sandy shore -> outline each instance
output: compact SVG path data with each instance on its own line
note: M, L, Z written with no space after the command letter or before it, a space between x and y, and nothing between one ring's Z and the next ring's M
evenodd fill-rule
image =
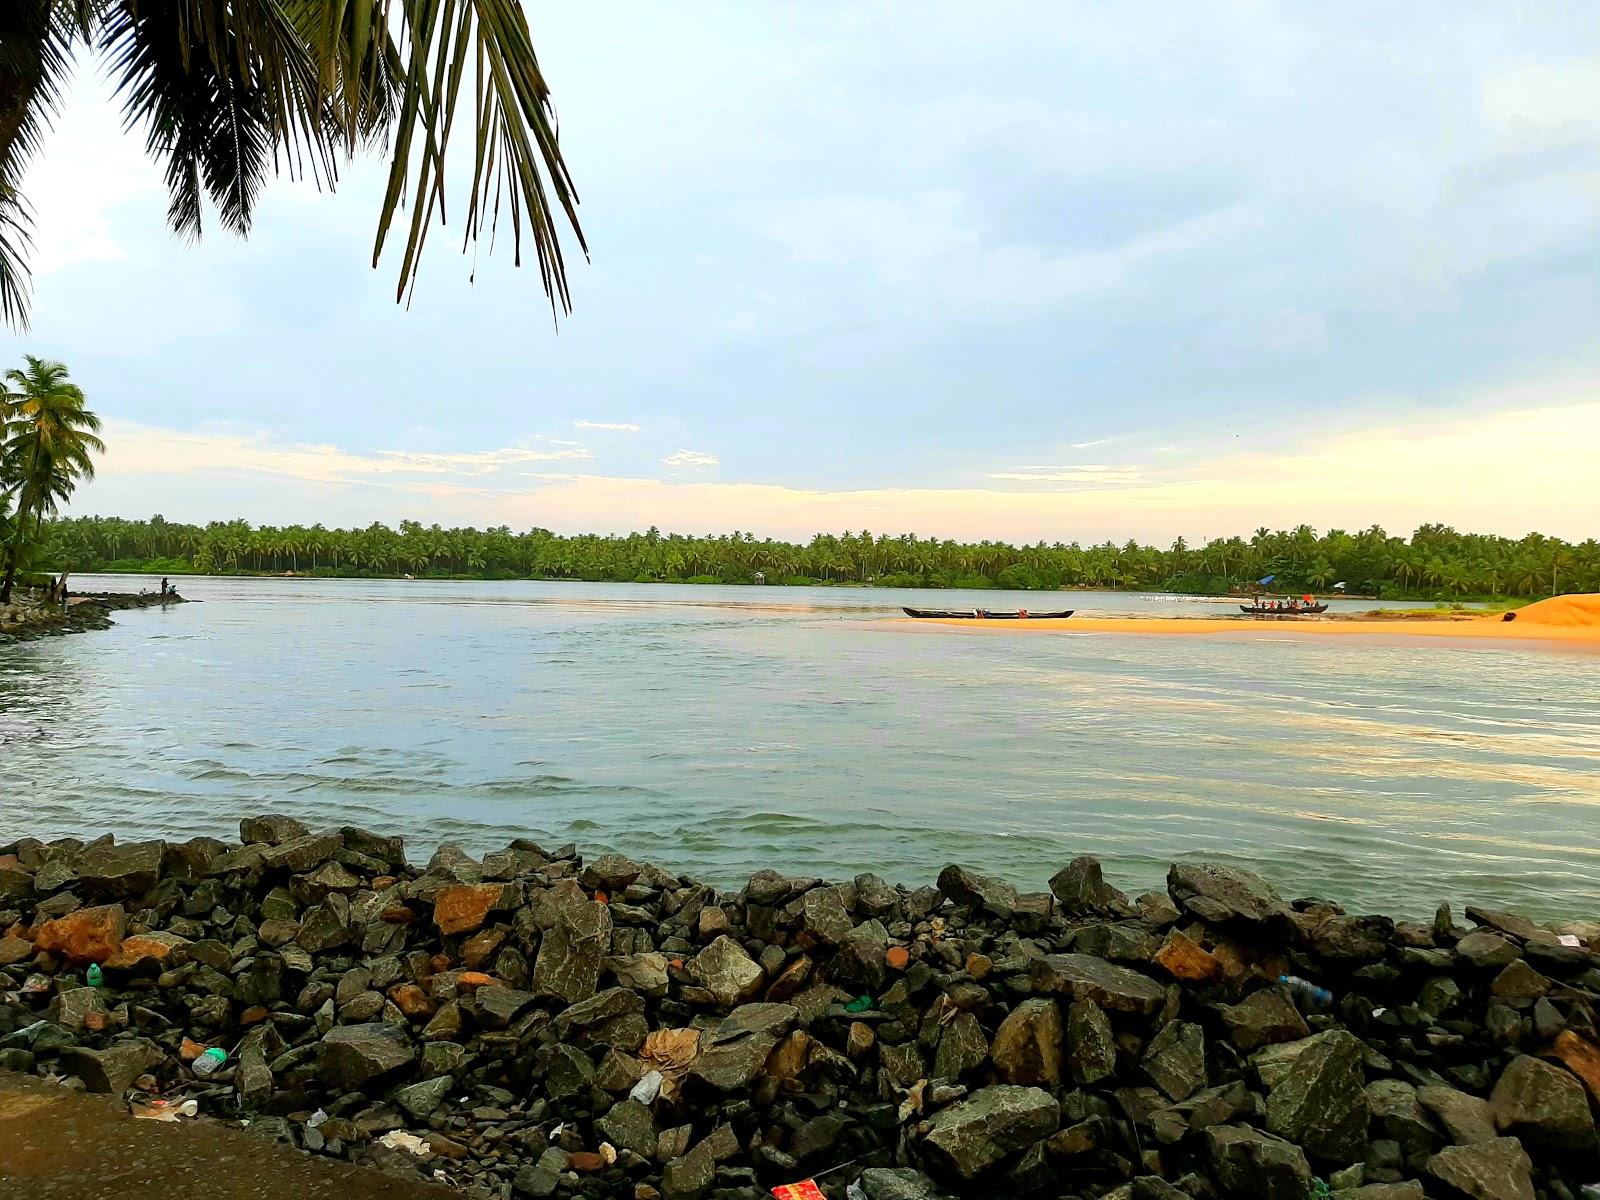
M1553 625L1522 621L1505 622L1499 616L1457 621L1385 620L1353 619L1103 618L1081 617L1059 620L935 620L906 618L895 623L902 626L948 628L981 635L1020 635L1058 633L1095 634L1127 634L1147 636L1220 636L1250 639L1346 638L1390 641L1410 639L1520 643L1554 643L1600 649L1600 626Z

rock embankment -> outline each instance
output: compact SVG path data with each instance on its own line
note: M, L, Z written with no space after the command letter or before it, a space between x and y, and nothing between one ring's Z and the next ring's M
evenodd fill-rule
M241 843L19 842L0 849L0 1066L97 1091L185 1093L205 1112L314 1152L451 1182L471 1196L750 1200L811 1176L831 1200L1036 1196L1172 1200L1579 1200L1600 1176L1599 930L1562 935L1513 915L1468 908L1463 927L1444 908L1430 925L1348 913L1322 900L1285 901L1261 878L1224 866L1174 865L1165 891L1127 899L1089 858L1068 864L1039 895L950 866L934 886L908 891L866 874L842 885L760 871L732 895L611 854L592 861L520 840L479 860L446 845L421 870L407 863L400 840L352 828L318 834L283 816L243 821ZM217 1074L194 1069L205 1047L229 1052Z
M18 591L10 605L0 609L0 645L74 633L107 629L114 625L110 612L138 608L161 607L186 602L175 593L163 596L158 593L74 593L66 607L45 602L40 593Z

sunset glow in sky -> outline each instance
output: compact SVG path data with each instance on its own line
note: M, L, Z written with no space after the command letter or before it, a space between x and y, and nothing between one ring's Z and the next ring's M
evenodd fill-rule
M572 263L574 313L554 328L534 271L513 269L507 248L463 258L456 227L435 233L412 308L393 305L396 260L369 267L383 164L358 163L333 197L287 181L269 189L248 243L216 230L192 247L166 233L164 187L90 60L26 185L38 216L34 329L0 338L8 365L27 352L66 361L107 423L108 456L71 512L338 525L400 519L602 532L641 528L795 536L843 528L1011 540L1189 539L1299 524L1408 530L1433 520L1484 532L1594 536L1593 464L1600 442L1600 30L1587 5L1217 3L1203 6L996 3L976 22L970 5L696 4L526 5L558 108L593 261Z

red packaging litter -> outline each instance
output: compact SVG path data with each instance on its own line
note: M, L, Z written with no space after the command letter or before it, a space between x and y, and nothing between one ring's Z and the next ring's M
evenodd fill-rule
M808 1179L797 1183L780 1185L772 1189L772 1195L779 1200L826 1200L824 1193L819 1189L814 1180Z

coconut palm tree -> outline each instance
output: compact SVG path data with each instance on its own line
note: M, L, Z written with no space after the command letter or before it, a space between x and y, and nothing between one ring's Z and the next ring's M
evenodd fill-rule
M79 480L94 478L93 453L105 451L97 432L102 425L97 415L85 409L83 391L70 381L65 365L25 355L26 367L6 372L7 389L0 398L0 486L16 493L16 513L6 545L4 578L0 586L0 604L9 604L20 555L31 523L36 536L46 514L54 514L60 501L69 497Z
M345 162L365 148L387 148L391 168L377 223L374 265L406 204L397 300L414 286L424 242L433 220L445 221L445 172L453 131L472 144L473 165L461 215L466 247L506 221L519 265L525 225L543 286L558 312L571 306L557 222L564 218L582 249L573 184L559 148L555 114L519 0L24 0L0 2L0 316L19 328L27 319L30 214L20 186L28 162L40 147L76 56L98 51L121 96L127 127L145 130L147 151L165 167L172 229L191 239L201 234L203 198L211 200L225 229L248 234L260 190L275 175L308 178L331 191Z

